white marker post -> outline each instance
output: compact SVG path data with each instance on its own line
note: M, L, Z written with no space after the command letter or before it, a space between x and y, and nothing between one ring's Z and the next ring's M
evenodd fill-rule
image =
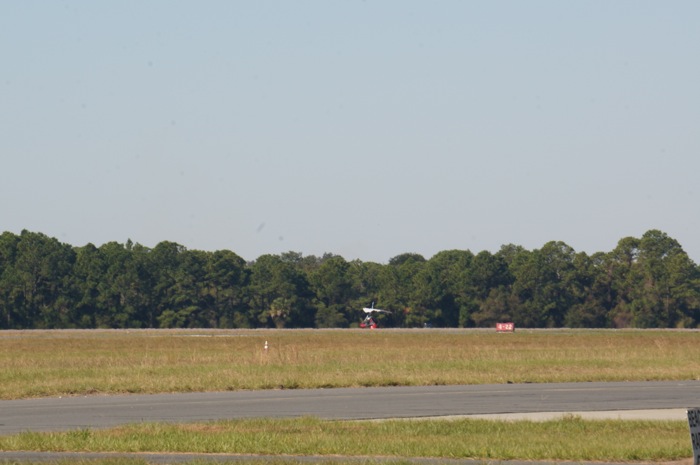
M693 452L694 465L700 465L700 408L687 408L687 414L689 429Z

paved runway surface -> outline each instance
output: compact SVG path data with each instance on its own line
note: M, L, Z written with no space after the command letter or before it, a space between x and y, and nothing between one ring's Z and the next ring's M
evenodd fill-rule
M408 463L418 465L562 465L562 461L534 461L514 460L510 461L442 458L413 458L409 457L391 458L356 456L268 456L241 454L175 454L141 453L127 454L76 452L53 453L31 452L20 452L6 453L0 452L0 461L5 457L13 462L28 462L33 463L48 462L55 463L59 461L68 462L82 460L112 459L116 457L123 457L146 461L150 464L175 464L196 462L201 464L210 463L229 463L259 461L263 460L272 461L286 461L296 463L311 463L356 462L361 465L368 462L393 464L398 463ZM610 462L584 462L566 461L565 465L630 465L629 462L620 463ZM692 465L692 459L674 463L674 465ZM649 465L659 465L657 462Z
M397 387L378 388L253 391L210 393L77 397L0 401L0 434L9 434L27 430L40 431L106 427L135 422L185 422L248 417L288 417L313 416L329 419L369 419L474 415L513 415L566 412L636 411L660 412L671 408L681 413L685 408L700 406L700 381L676 382L520 384L461 386Z
M418 465L562 465L563 462L549 461L532 461L514 460L510 461L442 458L413 458L409 457L393 458L369 457L363 456L268 456L241 454L192 454L186 453L178 454L140 453L127 454L76 452L53 453L35 452L12 452L8 453L0 452L0 461L40 463L45 462L55 463L59 461L65 462L107 459L122 457L145 461L150 464L155 464L206 463L229 463L259 461L285 461L295 463L311 463L355 462L359 464L374 463L408 463ZM620 463L610 462L584 462L566 461L565 465L630 465L629 462ZM692 465L692 460L677 462L673 465Z

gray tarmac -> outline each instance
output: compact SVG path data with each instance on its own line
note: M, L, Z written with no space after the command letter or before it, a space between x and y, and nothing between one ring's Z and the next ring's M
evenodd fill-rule
M581 383L439 386L249 391L176 394L72 397L0 401L0 434L10 434L23 431L49 431L88 428L102 428L137 422L184 422L261 417L277 418L311 416L327 419L348 420L494 415L537 418L545 415L568 414L589 415L585 412L621 412L642 411L646 415L670 415L661 411L684 409L700 405L700 381L656 382Z
M700 405L700 381L667 382L518 384L463 386L391 387L384 388L289 390L118 396L96 396L0 401L0 436L26 431L53 431L86 428L101 428L136 422L184 422L257 417L290 417L313 416L327 419L350 420L372 420L429 418L447 421L465 417L499 420L521 420L542 421L574 415L585 419L658 420L686 420L686 409ZM0 452L0 462L44 462L124 456L140 457L150 463L178 463L200 460L213 463L247 461L274 457L241 455L52 453L30 452ZM467 464L504 463L517 465L521 462L426 459L401 460L401 462L435 464L463 463ZM294 462L347 461L378 461L368 457L309 457L290 457ZM553 462L525 462L530 465L544 464Z
M468 418L472 418L487 419L501 421L518 421L522 420L535 421L547 421L560 419L572 416L590 420L652 420L685 421L687 418L686 408L678 408L676 409L651 409L629 410L595 411L542 412L490 414L472 415L462 415L435 417L434 418L447 420L451 419Z
M108 459L121 458L140 459L149 464L162 464L166 465L186 463L211 464L252 462L265 460L270 461L282 461L296 463L313 463L356 462L360 464L374 463L381 464L407 463L421 465L563 465L563 462L549 461L526 461L516 460L510 461L438 458L388 458L361 456L286 456L216 454L168 454L146 453L130 454L66 452L60 453L38 452L25 452L7 453L0 452L0 463L6 462L13 463L49 463ZM629 462L620 463L612 462L586 462L566 461L565 465L630 465ZM684 461L673 465L693 465ZM671 464L650 463L649 465L671 465ZM640 461L634 465L643 465Z

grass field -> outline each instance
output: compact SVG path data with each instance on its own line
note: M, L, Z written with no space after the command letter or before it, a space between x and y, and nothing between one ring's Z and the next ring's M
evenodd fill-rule
M700 331L520 331L510 334L471 330L424 330L404 331L380 330L194 331L60 331L0 332L0 399L8 399L63 395L216 391L251 389L387 386L503 383L698 379L700 375ZM265 341L270 345L267 351L263 349Z
M482 330L361 330L139 331L0 331L0 399L64 395L212 391L247 389L540 382L651 380L688 380L700 377L700 331L575 331L571 330L527 331L505 334ZM293 420L261 419L179 425L132 425L106 430L82 430L59 433L27 433L0 438L0 450L160 451L177 452L377 456L383 461L414 457L596 461L674 461L691 456L686 422L585 421L578 418L539 423L476 420L442 421L332 422L310 418ZM117 458L106 463L141 463Z
M303 456L307 455L404 458L415 457L444 457L455 458L593 461L649 461L676 460L691 455L687 427L683 422L653 421L586 421L573 417L564 420L541 422L500 422L483 420L427 421L326 421L313 418L293 419L254 419L178 425L156 424L129 425L107 430L81 430L49 434L28 433L0 438L0 450L147 452L226 454L249 454Z

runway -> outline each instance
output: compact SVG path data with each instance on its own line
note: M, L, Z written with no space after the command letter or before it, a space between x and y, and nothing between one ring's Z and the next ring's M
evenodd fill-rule
M251 391L178 394L71 397L0 401L0 434L5 435L25 431L45 431L87 428L102 428L137 422L186 422L258 417L291 417L312 416L327 419L352 420L373 419L471 416L498 418L544 418L571 413L589 417L593 415L622 418L632 415L637 418L682 418L686 408L700 406L700 381L651 382L525 384L439 386Z

